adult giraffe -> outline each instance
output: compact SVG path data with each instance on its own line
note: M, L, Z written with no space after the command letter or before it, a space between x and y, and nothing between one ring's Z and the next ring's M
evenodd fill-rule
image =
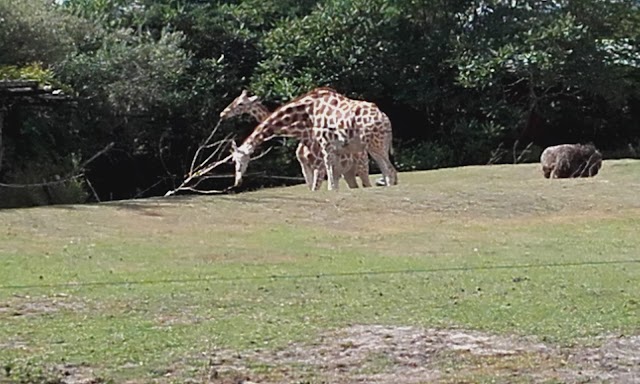
M251 154L265 141L275 136L286 136L297 137L306 142L315 141L320 145L327 173L329 190L337 190L339 175L336 171L338 166L338 156L345 153L354 153L365 150L376 162L383 173L385 185L388 186L397 184L397 172L389 159L392 141L392 132L390 120L375 104L349 98L328 87L321 87L313 90L281 106L260 123L238 148L234 143L232 158L235 164L235 185L240 184L249 163ZM314 172L314 186L317 182L318 172Z
M306 142L301 140L296 150L296 156L301 166L301 169L306 183L310 189L315 190L319 189L323 179L327 175L321 148L318 142L313 140ZM359 188L355 177L358 176L361 180L363 187L371 187L369 176L369 159L366 151L361 151L353 154L349 153L339 155L339 168L338 172L345 177L345 180L350 188ZM244 114L249 114L256 120L260 122L266 119L271 113L260 101L258 96L250 96L247 90L243 90L240 95L233 100L220 114L220 119L226 119ZM318 171L318 177L315 178L316 184L314 184L314 172Z

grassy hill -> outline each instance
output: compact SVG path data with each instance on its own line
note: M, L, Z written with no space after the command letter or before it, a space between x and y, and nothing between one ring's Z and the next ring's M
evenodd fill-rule
M451 382L623 382L639 375L640 351L640 160L605 161L600 174L592 179L546 180L536 164L469 167L401 174L397 187L350 190L310 192L304 186L270 189L235 195L162 198L76 206L60 206L0 211L0 363L5 366L5 379L32 383L45 376L75 382L96 376L120 382L236 382L245 376L259 382L369 382L390 383Z

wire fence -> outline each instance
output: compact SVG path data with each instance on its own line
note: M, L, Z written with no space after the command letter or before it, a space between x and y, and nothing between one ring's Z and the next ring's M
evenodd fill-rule
M595 261L525 264L498 265L478 266L452 267L413 269L384 270L374 271L362 271L327 273L319 273L284 275L238 276L231 277L213 276L202 276L190 278L183 278L148 280L99 281L89 282L73 282L44 284L28 284L0 285L0 290L12 290L46 288L64 288L98 286L141 285L210 282L231 282L261 280L274 282L280 280L296 280L329 278L352 277L404 274L425 274L434 273L482 271L487 270L500 270L538 268L564 268L590 266L609 265L640 264L640 259L629 259L625 260Z

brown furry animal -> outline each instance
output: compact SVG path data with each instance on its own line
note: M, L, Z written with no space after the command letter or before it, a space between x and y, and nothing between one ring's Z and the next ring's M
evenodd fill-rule
M571 144L561 144L563 145L552 146L547 148L542 152L540 160L544 177L551 178L591 177L597 175L602 164L602 155L593 145Z

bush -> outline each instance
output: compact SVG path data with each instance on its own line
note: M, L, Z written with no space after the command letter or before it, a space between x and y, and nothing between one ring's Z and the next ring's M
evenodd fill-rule
M448 147L435 142L407 142L407 143L395 146L395 152L394 154L395 164L398 170L403 171L425 170L452 166L456 165L454 160L453 151Z
M9 173L6 177L6 184L23 185L43 183L43 181L54 181L55 183L43 186L23 187L0 187L0 208L10 208L36 206L58 204L76 204L86 202L88 197L84 184L80 179L75 179L57 182L58 176L51 179L51 174L57 173L49 167L38 164L30 163L27 168Z

